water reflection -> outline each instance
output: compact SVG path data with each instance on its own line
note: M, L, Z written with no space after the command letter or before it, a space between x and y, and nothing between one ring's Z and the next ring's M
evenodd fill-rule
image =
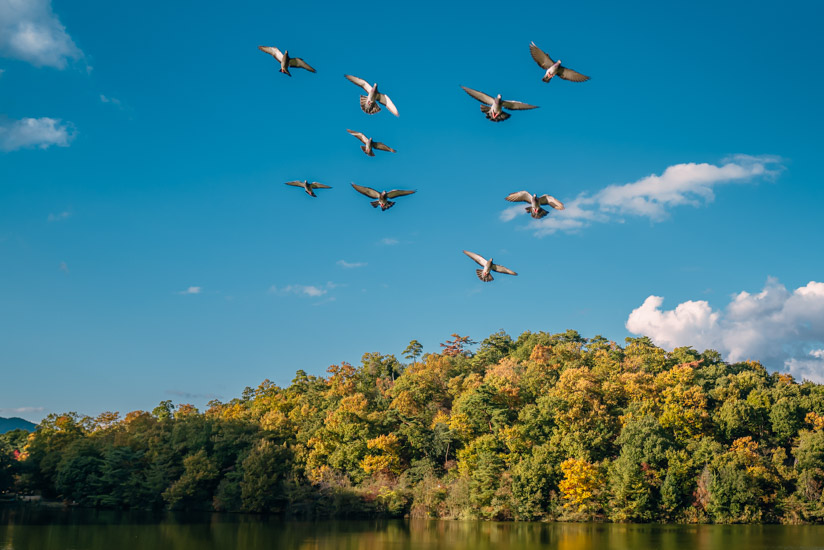
M402 521L350 521L294 522L254 516L207 514L200 515L146 514L83 510L65 510L7 507L0 509L0 550L258 550L285 549L318 550L334 549L349 550L431 550L542 549L565 550L637 550L646 548L665 550L805 549L824 548L824 526L675 526L663 525L502 523L418 520Z

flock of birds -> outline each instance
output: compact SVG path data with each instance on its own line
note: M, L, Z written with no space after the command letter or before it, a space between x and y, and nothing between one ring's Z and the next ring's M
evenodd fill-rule
M514 111L534 109L538 107L518 101L502 99L500 94L494 97L480 91L461 86L466 93L481 103L480 109L491 122L502 122L512 116L503 109ZM359 87L368 95L360 95L360 107L366 114L373 115L381 111L381 104L394 115L399 116L398 110L388 95L379 91L377 83L370 84L364 79L348 74L344 77ZM587 81L591 78L561 65L561 59L555 61L532 41L530 45L530 53L534 61L545 71L542 81L548 83L556 76L568 81L577 82ZM564 204L548 194L540 195L518 190L504 198L511 202L524 202L530 204L525 209L534 219L544 218L549 212L541 206L548 206L557 210L564 210ZM392 199L413 194L416 190L400 190L380 191L352 183L352 187L358 192L371 199L371 206L385 211L396 204ZM299 68L315 73L315 69L301 58L289 56L288 50L281 52L278 48L270 46L258 46L259 50L272 56L280 65L280 72L291 77L290 68ZM481 281L488 282L493 280L491 271L512 275L517 273L478 254L464 250L465 254L482 267L475 272ZM375 150L396 153L395 149L362 133L347 129L349 133L362 142L361 149L367 155L373 158ZM303 188L311 197L316 197L315 189L331 189L327 184L306 181L286 181L286 185Z

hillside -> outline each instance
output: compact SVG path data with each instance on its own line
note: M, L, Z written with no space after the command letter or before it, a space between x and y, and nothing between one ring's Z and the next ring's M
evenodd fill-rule
M0 434L16 429L21 429L32 432L37 425L24 419L17 417L8 418L0 417Z
M514 339L500 331L476 346L467 337L453 336L438 354L424 354L415 340L404 353L407 364L390 355L366 353L359 365L331 365L323 377L300 371L285 389L266 381L224 404L214 400L204 413L189 405L165 401L149 412L105 413L94 419L71 413L46 417L17 460L5 459L7 480L14 479L18 488L97 507L212 510L270 513L304 517L425 517L503 520L529 520L747 523L824 521L824 386L767 370L755 360L728 364L713 350L699 352L688 347L665 351L646 338L629 338L623 347L598 336L589 339L569 331L557 334L527 332Z

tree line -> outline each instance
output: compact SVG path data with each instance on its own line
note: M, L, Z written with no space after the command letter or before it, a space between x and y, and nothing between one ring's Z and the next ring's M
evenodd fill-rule
M95 418L70 413L49 415L30 435L17 430L0 436L0 491L33 492L85 506L125 509L175 509L265 513L297 517L417 517L513 520L704 522L822 522L824 513L824 386L766 370L759 362L725 363L717 352L682 347L667 353L646 338L628 338L623 347L602 337L582 338L575 330L557 334L524 332L516 340L501 330L478 344L458 334L442 344L440 353L424 354L416 340L404 351L405 364L392 355L365 353L359 365L331 365L323 377L298 371L290 386L282 388L267 380L226 403L214 400L203 413L190 405L163 401L150 412L104 413Z

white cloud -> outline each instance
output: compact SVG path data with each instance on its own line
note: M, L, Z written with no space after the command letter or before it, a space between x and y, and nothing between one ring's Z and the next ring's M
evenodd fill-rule
M572 232L597 222L622 221L624 216L646 217L653 221L659 221L666 218L673 207L682 205L699 206L714 199L713 187L721 184L747 181L759 177L774 177L781 169L780 158L773 156L760 156L736 155L724 160L721 165L691 163L679 164L667 167L661 175L653 174L634 182L621 185L610 185L591 195L583 193L565 204L566 208L542 219L531 221L528 227L539 237L561 231ZM500 217L501 221L510 221L520 214L519 207L513 206L501 212Z
M70 272L67 263L64 261L62 261L59 266L59 270L68 274Z
M336 262L336 264L346 269L351 269L356 268L363 267L368 264L364 262L348 262L342 259Z
M341 286L331 281L322 286L291 284L284 287L278 287L274 284L269 288L268 293L284 295L290 294L305 297L311 297L315 298L320 297L328 293L328 291ZM333 301L333 298L328 299Z
M50 213L48 217L48 221L51 222L62 221L68 219L72 214L68 211L64 211L57 214Z
M66 148L74 138L74 134L70 125L63 123L58 119L43 117L41 118L26 118L15 121L0 121L0 150L8 152L23 148L34 147L45 149L53 145Z
M108 97L102 94L100 94L100 101L103 103L112 104L120 108L123 108L122 102L118 99L113 97Z
M760 360L769 367L787 371L798 376L824 383L824 283L813 281L791 292L774 278L769 278L761 292L754 294L744 291L734 295L724 311L714 311L707 301L688 301L680 304L673 310L662 310L663 297L649 296L640 307L632 311L625 326L630 332L649 336L656 344L669 349L681 346L692 346L699 350L711 348L721 352L726 359L733 362L748 359Z
M400 242L398 240L394 238L387 237L380 240L379 243L383 245L390 246L396 245Z
M52 10L51 0L0 0L0 55L28 62L38 67L45 66L64 69L69 59L81 59L83 54L66 32L66 30Z
M16 408L0 408L0 413L5 414L23 414L28 413L41 412L45 410L44 407L18 407Z
M179 291L178 294L185 295L193 295L200 294L202 290L202 287L198 286L191 286L186 289L182 291Z

